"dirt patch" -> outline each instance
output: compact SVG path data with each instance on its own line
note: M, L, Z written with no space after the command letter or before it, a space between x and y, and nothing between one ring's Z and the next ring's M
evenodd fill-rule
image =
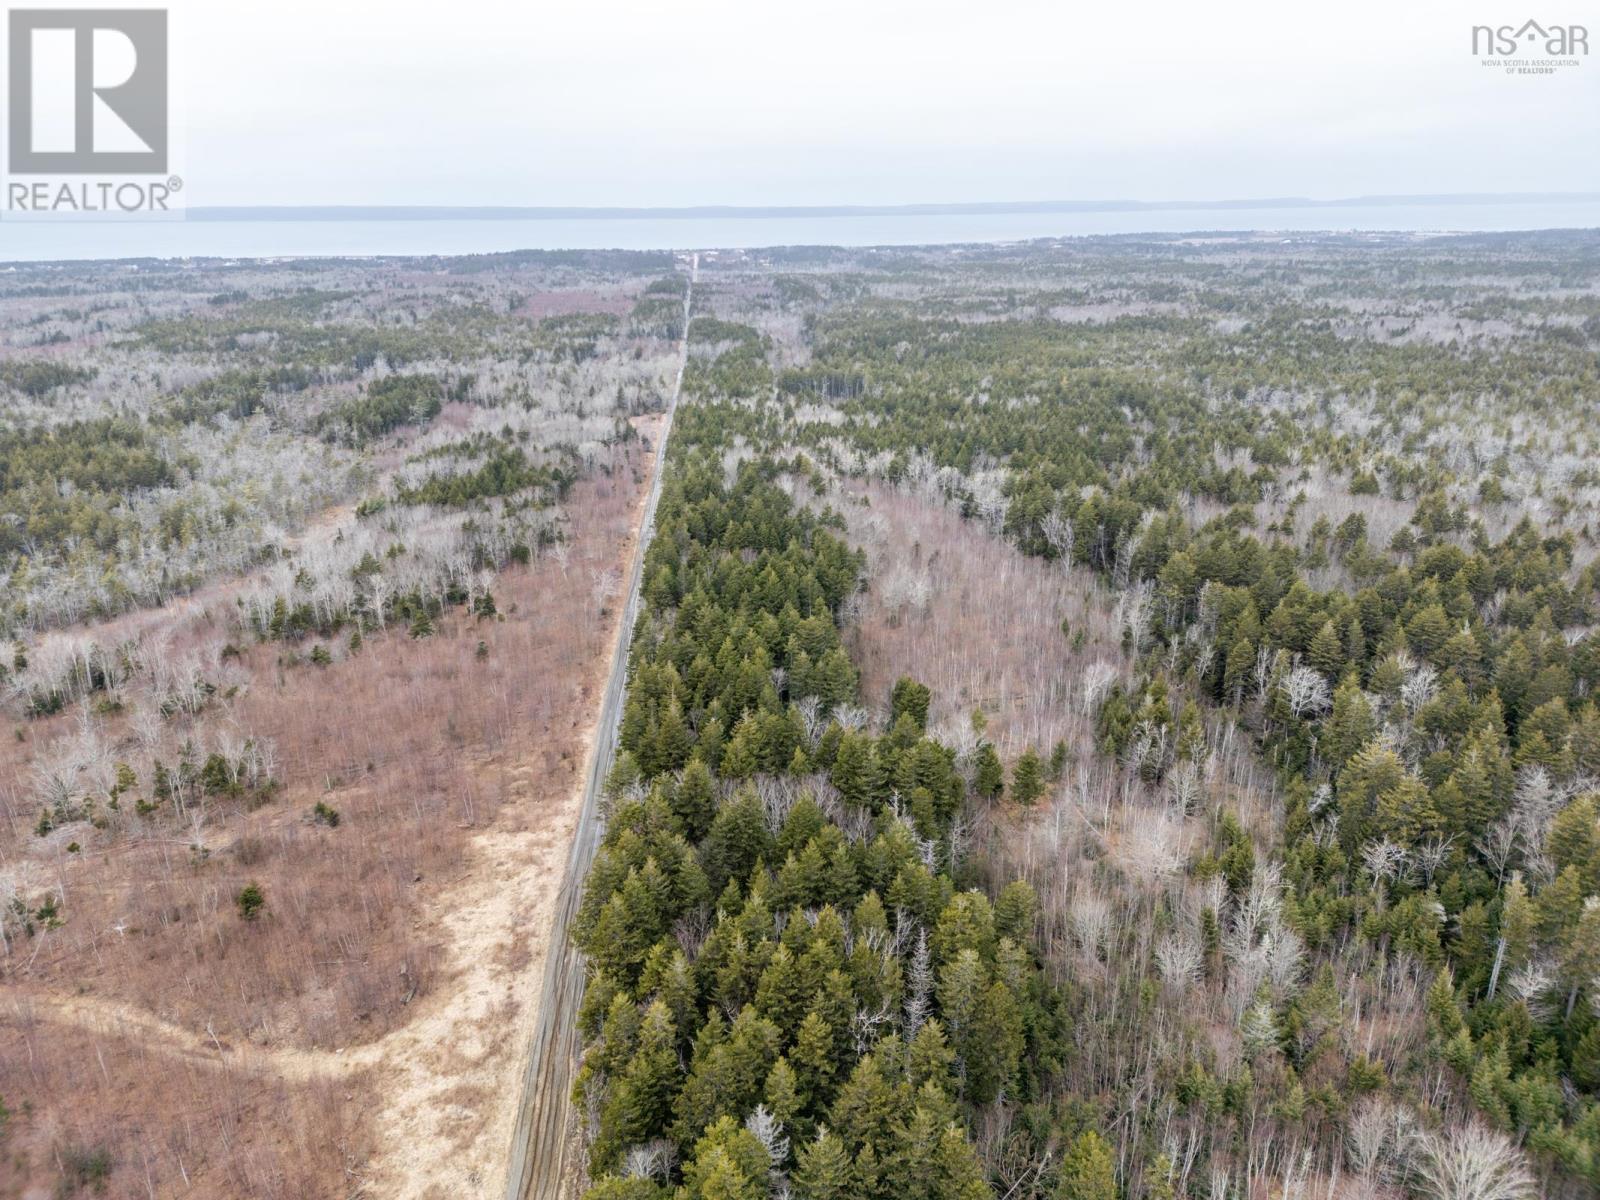
M475 837L470 874L437 904L447 952L458 971L436 1004L388 1038L379 1066L386 1074L371 1176L373 1194L426 1200L502 1194L528 1035L536 1017L549 932L596 735L597 702L612 664L608 654L594 657L580 694L589 702L578 711L582 753L563 756L560 789L522 766L511 804L502 810L504 828ZM623 573L635 546L638 524L636 506L633 530L616 551L616 570ZM606 645L614 642L617 613L611 614ZM656 418L642 424L652 439L661 421Z

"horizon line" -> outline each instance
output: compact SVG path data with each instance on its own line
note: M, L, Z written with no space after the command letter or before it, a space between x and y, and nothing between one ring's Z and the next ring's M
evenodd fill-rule
M191 207L185 212L189 220L213 221L468 220L652 220L892 217L1170 211L1223 211L1265 209L1326 209L1356 207L1411 207L1429 205L1506 204L1600 201L1600 191L1556 192L1380 194L1324 199L1301 197L1145 201L1124 199L925 203L870 205L536 206L366 205L216 205Z

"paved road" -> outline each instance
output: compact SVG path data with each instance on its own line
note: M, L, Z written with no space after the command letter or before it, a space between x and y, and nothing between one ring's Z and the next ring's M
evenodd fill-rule
M656 449L651 485L642 517L611 669L603 697L597 735L580 818L574 837L551 931L542 995L511 1146L507 1200L558 1200L568 1171L570 1097L580 1049L575 1020L583 993L585 966L582 954L571 944L570 929L581 899L583 884L604 833L598 811L600 794L614 756L627 675L628 649L639 606L643 557L653 531L655 513L661 490L666 449L687 363L687 334L698 255L691 257L690 283L685 295L684 336L677 375Z

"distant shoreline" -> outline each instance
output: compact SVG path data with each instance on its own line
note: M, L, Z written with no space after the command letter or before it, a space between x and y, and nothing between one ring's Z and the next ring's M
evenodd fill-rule
M716 205L672 207L303 205L283 206L196 206L186 210L189 221L319 221L556 220L793 219L870 217L917 217L1128 212L1362 208L1584 202L1600 201L1600 192L1532 192L1528 193L1469 193L1361 196L1331 199L1292 197L1244 199L1143 201L1132 200L1038 201L913 204L897 205L751 206Z
M1435 236L1569 230L1600 230L1600 194L1586 200L1488 202L1460 196L1438 203L1400 196L1387 203L1279 201L1280 207L1244 207L1273 201L1192 202L1164 211L1158 206L1051 208L1047 206L925 206L903 210L827 209L785 218L776 209L672 210L653 218L643 210L588 210L588 217L563 216L567 209L322 208L190 210L188 220L119 220L104 218L0 222L0 264L78 261L302 258L449 257L530 251L770 250L789 247L971 246L1101 237L1165 240L1176 237Z

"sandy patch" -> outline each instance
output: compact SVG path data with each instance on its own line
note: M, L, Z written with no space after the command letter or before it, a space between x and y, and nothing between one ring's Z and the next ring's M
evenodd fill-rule
M411 1200L498 1196L504 1194L510 1145L531 1030L535 1024L550 931L597 734L595 704L585 704L582 761L566 760L567 786L557 795L534 796L530 767L517 768L514 801L503 808L497 826L474 839L471 869L435 903L453 978L416 1017L377 1044L375 1062L383 1076L376 1125L377 1149L370 1166L367 1194ZM609 653L593 663L582 695L597 704L612 665ZM619 570L626 570L638 536L636 519L633 532L618 549ZM655 437L662 419L656 416L635 424L646 437ZM612 614L607 644L615 646L617 613ZM648 486L638 496L641 509Z

